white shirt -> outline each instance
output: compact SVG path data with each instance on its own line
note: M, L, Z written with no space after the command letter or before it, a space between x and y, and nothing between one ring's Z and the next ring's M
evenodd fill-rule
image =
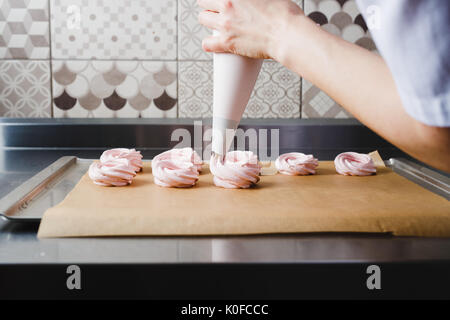
M450 127L450 0L357 0L359 8L365 19L380 53L384 58L392 73L405 109L408 114L419 121L431 126Z

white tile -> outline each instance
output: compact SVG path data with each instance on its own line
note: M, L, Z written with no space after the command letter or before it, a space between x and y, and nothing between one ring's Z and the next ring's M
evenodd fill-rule
M177 56L176 0L77 0L52 0L52 48L53 58L62 59L142 59L175 60Z
M6 1L0 1L0 59L48 59L50 50L49 45L49 33L48 0L17 1L13 0ZM44 41L37 41L33 44L29 39L34 35L40 35Z

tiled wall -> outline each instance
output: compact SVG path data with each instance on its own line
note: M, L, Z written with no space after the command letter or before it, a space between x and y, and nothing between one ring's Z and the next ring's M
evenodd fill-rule
M212 55L201 51L201 40L210 33L197 22L198 7L195 0L0 0L0 117L120 117L187 118L210 117L212 113ZM285 118L350 117L347 113L331 99L317 88L274 61L266 61L244 116L254 118ZM369 49L376 50L353 0L292 0L304 8L305 13L327 30Z

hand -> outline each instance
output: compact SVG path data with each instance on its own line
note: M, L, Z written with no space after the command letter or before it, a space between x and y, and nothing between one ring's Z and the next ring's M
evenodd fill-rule
M268 58L276 59L279 42L284 35L283 30L285 30L292 18L296 16L304 16L303 11L294 3L290 0L197 0L199 6L206 10L199 13L199 22L207 27L218 31L221 34L217 36L211 36L203 40L203 49L208 52L228 52L254 58L259 58L263 59Z

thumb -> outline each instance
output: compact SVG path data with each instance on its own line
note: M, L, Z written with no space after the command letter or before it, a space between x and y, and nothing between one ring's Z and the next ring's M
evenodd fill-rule
M223 41L221 37L219 36L210 36L204 39L203 38L202 44L203 50L207 52L218 52L222 53L223 52L227 52Z

